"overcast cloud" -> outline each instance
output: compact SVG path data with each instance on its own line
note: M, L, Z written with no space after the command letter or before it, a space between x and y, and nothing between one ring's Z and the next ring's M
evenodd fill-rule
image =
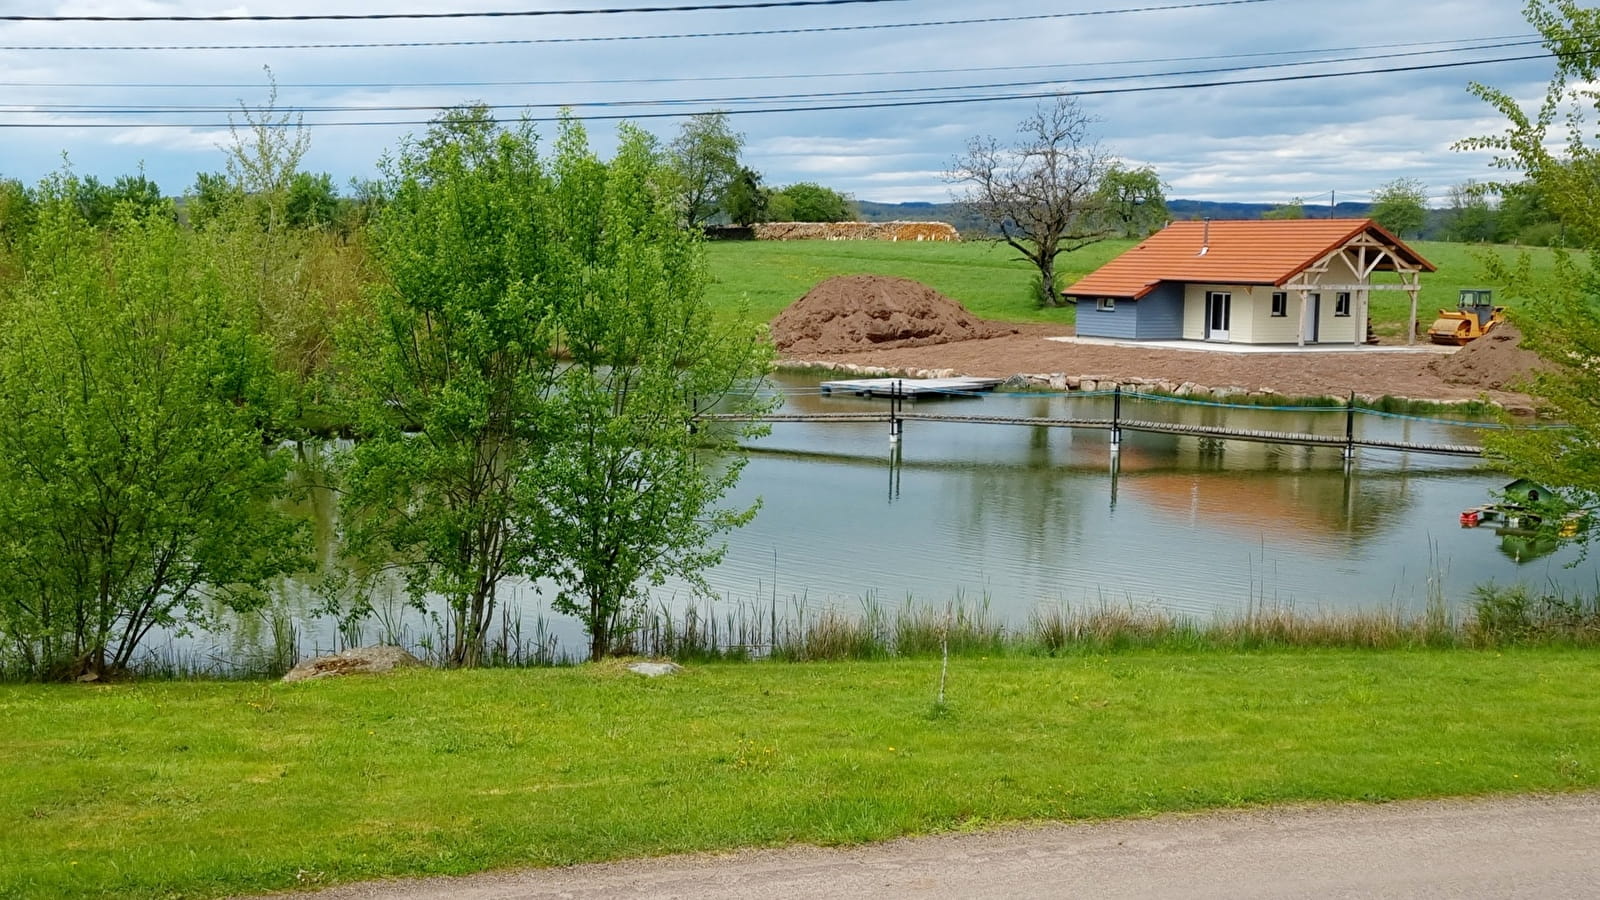
M169 111L133 116L112 108L255 105L266 100L264 66L279 80L279 107L416 106L424 110L305 112L313 131L306 167L345 180L373 175L377 158L417 125L324 127L322 122L427 120L432 107L474 101L528 108L538 117L572 103L582 115L848 104L900 99L1106 89L1525 56L1540 49L1529 45L1463 51L1457 42L1505 42L1534 36L1512 0L1263 0L1232 5L1005 22L816 33L456 47L111 51L0 49L0 125L114 123L116 127L3 128L0 174L33 182L69 157L76 172L108 178L143 167L168 193L180 193L203 171L221 169L228 114ZM1154 165L1177 198L1281 202L1291 197L1361 199L1389 179L1413 176L1440 198L1451 184L1491 175L1485 156L1451 151L1455 140L1497 130L1501 122L1465 89L1471 79L1493 84L1533 102L1553 68L1547 59L1288 82L1082 96L1108 149L1135 163ZM0 23L0 47L539 40L916 23L1175 5L1183 0L1070 0L1033 4L902 0L810 8L493 19L279 23ZM1037 100L1001 99L981 103L735 115L733 125L746 136L746 161L772 185L815 180L871 201L948 200L940 172L973 134L1008 136ZM29 15L195 15L597 8L648 4L601 0L339 0L242 3L85 1L26 4ZM1365 61L1162 77L1133 76L1359 56ZM895 91L911 88L951 90L798 100L748 100L816 92ZM614 124L596 120L590 130L601 151L609 149ZM651 117L640 124L669 138L682 120Z

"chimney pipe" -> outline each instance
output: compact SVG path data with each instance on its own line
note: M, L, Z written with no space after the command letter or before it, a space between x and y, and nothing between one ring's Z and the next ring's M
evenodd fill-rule
M1203 230L1202 247L1197 255L1204 256L1207 254L1209 247L1209 233L1210 217L1206 217L1202 220L1204 221Z

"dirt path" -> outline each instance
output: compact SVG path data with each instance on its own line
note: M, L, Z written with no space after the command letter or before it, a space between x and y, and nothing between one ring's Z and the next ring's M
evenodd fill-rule
M1390 395L1429 400L1465 400L1484 396L1510 407L1528 407L1532 403L1525 395L1448 383L1428 368L1433 354L1372 352L1359 354L1286 352L1280 353L1232 353L1202 350L1177 350L1066 343L1044 339L1064 333L1062 328L1018 326L1022 331L1016 335L925 346L860 351L808 357L813 360L901 369L953 369L962 374L1002 377L1023 373L1054 373L1101 376L1096 380L1146 378L1252 390L1269 389L1288 396L1343 396L1353 391L1365 395Z
M1080 897L1113 898L1446 897L1547 898L1594 897L1600 881L1600 854L1593 852L1600 823L1600 794L1275 809L1009 830L979 834L910 839L848 850L807 848L684 857L448 879L357 885L315 895L321 900L512 900L516 898L787 898L925 898Z

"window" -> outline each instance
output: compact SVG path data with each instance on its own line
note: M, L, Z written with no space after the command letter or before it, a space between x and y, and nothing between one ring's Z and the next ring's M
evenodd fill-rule
M1286 317L1287 311L1288 293L1279 291L1272 294L1271 301L1271 317Z
M1351 294L1348 292L1337 292L1336 296L1334 316L1339 317L1348 317L1350 314L1350 304Z
M1096 310L1102 312L1111 312L1115 310L1115 302L1114 298L1099 298L1096 302Z

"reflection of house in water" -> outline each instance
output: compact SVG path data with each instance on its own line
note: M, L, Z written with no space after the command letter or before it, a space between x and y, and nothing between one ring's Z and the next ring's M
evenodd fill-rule
M1163 514L1202 526L1209 525L1257 538L1266 532L1281 540L1319 543L1332 534L1357 539L1376 535L1403 513L1409 502L1405 478L1374 479L1336 471L1306 471L1298 473L1242 470L1122 473L1120 490Z

